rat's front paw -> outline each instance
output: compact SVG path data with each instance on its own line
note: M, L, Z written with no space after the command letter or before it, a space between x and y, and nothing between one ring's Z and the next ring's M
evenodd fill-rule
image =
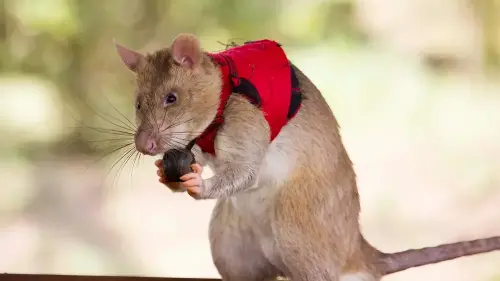
M201 199L205 198L204 194L205 190L204 182L201 176L202 172L202 167L198 164L192 164L191 167L193 171L192 173L189 173L182 176L180 178L183 182L180 183L181 188L186 189L189 195L196 199Z
M180 182L169 182L167 178L165 176L163 171L162 160L160 159L156 161L155 162L155 166L158 168L157 173L158 177L159 175L159 182L164 184L165 185L173 192L184 192L187 190L182 187Z

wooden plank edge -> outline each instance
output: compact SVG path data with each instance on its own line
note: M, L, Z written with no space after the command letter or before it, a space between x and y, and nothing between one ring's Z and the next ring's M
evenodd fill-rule
M203 278L184 278L162 277L154 277L132 276L103 276L95 275L97 276L89 275L69 275L47 274L18 274L4 273L0 275L0 280L3 281L221 281L221 279Z

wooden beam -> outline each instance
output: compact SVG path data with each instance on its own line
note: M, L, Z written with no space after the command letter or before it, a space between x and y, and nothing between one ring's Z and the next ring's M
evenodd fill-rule
M100 276L78 275L59 275L37 274L6 274L0 274L0 281L221 281L220 279L202 278L182 278L160 277L151 277L129 276Z

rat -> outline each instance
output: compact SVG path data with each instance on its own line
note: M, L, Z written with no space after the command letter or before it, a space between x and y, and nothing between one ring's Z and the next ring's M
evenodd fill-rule
M344 146L335 116L319 90L301 70L290 62L280 44L270 40L259 40L232 47L217 53L205 51L195 34L181 33L166 47L147 54L143 54L115 43L116 51L125 65L136 77L135 99L137 130L134 138L137 150L145 155L158 156L172 149L183 149L192 142L196 160L185 174L173 181L166 176L161 158L155 162L159 181L175 192L186 192L197 200L217 199L211 216L208 236L213 263L224 281L251 281L272 280L281 276L296 281L380 280L383 276L410 268L500 249L500 236L446 244L438 246L392 253L384 253L373 246L364 238L359 225L360 201L353 165ZM200 176L204 165L213 167L214 176L204 179Z

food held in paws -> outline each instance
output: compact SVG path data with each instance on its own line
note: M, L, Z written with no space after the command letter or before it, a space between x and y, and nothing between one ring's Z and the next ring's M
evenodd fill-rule
M184 175L192 172L191 165L195 163L195 158L193 153L189 150L185 148L174 148L176 149L171 149L166 152L163 157L162 162L165 178L170 182L178 182L182 181L179 178Z

